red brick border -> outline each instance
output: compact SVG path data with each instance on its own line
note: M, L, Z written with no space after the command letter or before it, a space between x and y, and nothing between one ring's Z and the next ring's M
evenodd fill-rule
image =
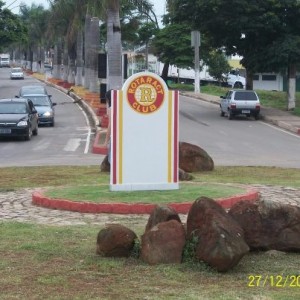
M100 203L82 202L78 202L62 199L53 199L46 197L40 192L34 192L32 195L32 204L48 208L61 210L65 210L84 213L101 213L124 214L150 214L153 209L156 205L154 204L150 204L136 203L132 204L126 203ZM218 203L226 209L230 208L231 206L240 201L245 200L253 202L259 199L259 192L255 190L251 189L244 194L237 195L226 198L217 199ZM166 205L168 205L174 208L178 213L187 214L192 204L193 203L171 203Z

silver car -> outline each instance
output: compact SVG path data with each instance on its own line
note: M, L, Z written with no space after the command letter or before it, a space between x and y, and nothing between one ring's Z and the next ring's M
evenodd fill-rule
M22 68L18 67L13 68L11 69L10 78L13 79L24 79L24 74Z
M239 115L245 115L248 117L253 116L256 120L259 118L260 108L260 101L258 96L256 92L252 90L229 90L225 96L221 96L220 105L220 115L222 116L227 115L229 120L233 119L234 116Z
M17 97L23 97L27 95L38 94L44 95L48 95L48 93L46 87L43 85L25 85L20 88L19 93ZM50 95L49 95L50 97L52 96Z
M54 126L55 122L55 111L54 107L57 104L52 102L49 95L33 94L22 96L25 98L31 100L36 109L38 113L39 121L39 125L48 125L52 127Z

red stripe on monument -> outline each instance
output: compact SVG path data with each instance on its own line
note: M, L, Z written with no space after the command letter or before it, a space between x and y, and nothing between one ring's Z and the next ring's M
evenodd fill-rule
M174 151L174 164L173 168L174 172L173 177L174 175L174 182L178 182L178 118L179 110L178 112L179 106L179 101L178 97L179 93L178 91L174 91Z
M113 127L112 125L113 131L113 136L112 134L113 140L112 159L113 171L112 169L113 175L113 184L116 184L117 182L117 126L118 122L117 117L117 95L118 95L117 91L112 91L113 95L113 109Z

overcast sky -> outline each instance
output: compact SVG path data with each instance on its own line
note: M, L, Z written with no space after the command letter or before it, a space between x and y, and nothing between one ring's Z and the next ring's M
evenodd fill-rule
M49 5L49 4L47 0L2 0L6 3L5 7L7 7L13 11L14 13L18 13L19 11L19 7L20 3L24 3L28 6L31 6L32 3L38 4L42 4L46 9ZM154 4L154 9L156 14L158 18L159 21L160 19L160 18L165 12L165 0L149 0L150 2Z

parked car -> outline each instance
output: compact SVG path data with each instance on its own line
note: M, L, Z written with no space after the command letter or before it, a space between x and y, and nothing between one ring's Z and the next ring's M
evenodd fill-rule
M220 107L220 115L222 116L227 115L229 120L233 119L234 116L239 115L245 115L248 117L253 116L256 120L259 118L260 108L260 101L258 96L256 92L252 90L229 90L225 96L221 96Z
M54 126L55 122L55 113L54 106L57 104L52 102L49 95L33 94L27 94L29 95L24 95L24 98L30 99L38 112L39 122L40 125L45 125Z
M10 78L13 79L24 79L24 74L22 68L18 67L13 68L11 69Z
M31 140L32 135L38 135L38 115L36 110L31 100L26 99L22 98L15 98L13 99L0 99L0 137L22 137L26 140Z
M46 88L44 85L25 85L27 86L23 86L20 88L18 96L21 97L28 95L35 94L49 95ZM48 96L52 97L51 96L51 95Z

